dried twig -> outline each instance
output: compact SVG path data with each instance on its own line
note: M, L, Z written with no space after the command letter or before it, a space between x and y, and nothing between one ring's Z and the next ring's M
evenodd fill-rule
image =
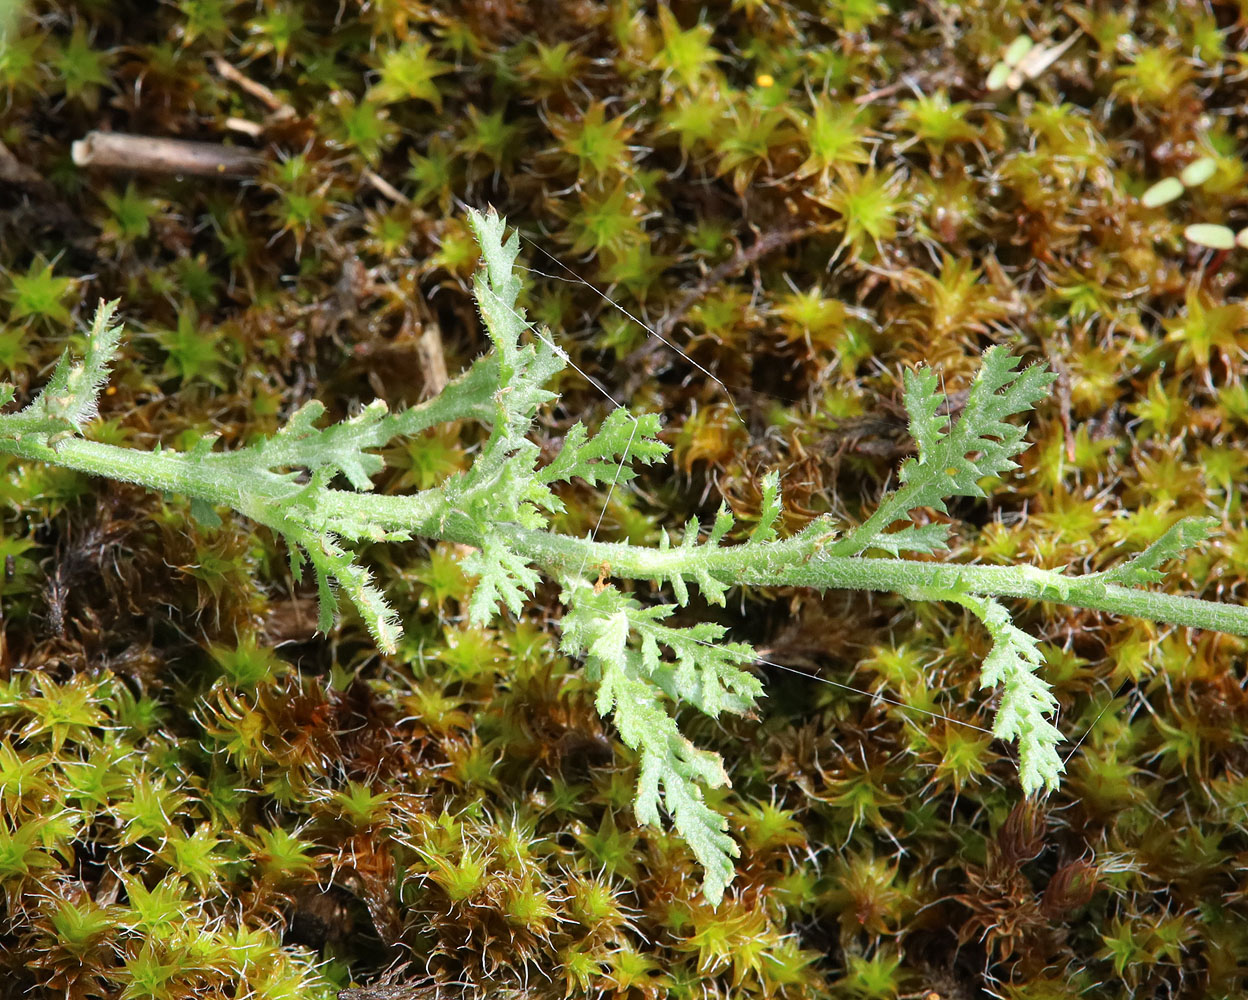
M4 144L0 142L0 181L31 187L41 186L45 183L39 173L21 162L12 154Z
M431 318L423 324L417 344L417 351L425 377L424 395L428 398L438 396L448 383L449 377L443 347L441 331L436 321Z
M398 204L407 205L411 203L410 199L379 174L370 168L365 167L361 175L366 181L385 197Z
M263 157L253 150L210 143L127 134L93 131L74 143L71 150L74 163L80 167L167 174L243 177L255 174L264 162Z
M293 118L296 113L294 109L274 93L271 89L248 77L220 56L214 56L213 65L218 74L264 104L276 118Z
M890 84L855 97L853 103L858 106L864 106L882 98L887 97L906 89L914 86L914 81L908 77L903 78Z
M245 134L253 139L258 139L263 135L264 129L263 125L245 118L231 116L226 118L224 124L227 129Z

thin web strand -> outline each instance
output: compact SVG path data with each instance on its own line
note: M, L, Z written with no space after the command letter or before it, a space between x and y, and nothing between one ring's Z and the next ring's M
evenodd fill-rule
M632 421L632 432L624 450L600 512L591 535L591 540L596 539L599 530L606 515L611 497L617 486L637 432L639 421L630 414ZM587 552L578 571L578 576L583 576L588 557Z
M566 280L586 286L609 304L653 336L719 385L724 392L739 422L745 427L745 422L728 387L716 376L675 345L669 342L649 326L534 241L517 232L520 238L542 253L570 274L571 278L564 279L533 268L517 264L522 270L554 280ZM595 541L604 520L624 466L628 460L631 446L636 434L637 420L632 416L633 431L621 458L590 537ZM568 358L568 362L618 408L623 406L589 375L578 368ZM583 576L586 564L584 559L577 573ZM527 324L535 334L545 340L532 324ZM555 350L560 350L564 357L569 357L561 348L551 345Z
M759 390L748 384L726 382L712 374L711 378L724 389L730 401L733 402L732 392L738 391L756 394L783 404L796 404L804 402L801 397L791 396ZM517 262L515 268L550 280L574 285L586 284L612 306L631 318L630 314L619 305L579 276L567 277L524 265ZM677 346L669 344L669 346L692 365L697 364ZM645 331L654 332L652 328L636 319Z
M738 420L745 426L745 422L727 385L713 373L691 357L678 346L668 340L597 287L580 276L571 268L535 242L522 235L521 238L549 258L622 314L645 330L667 347L677 353L688 363L716 383L724 392ZM544 276L554 278L553 274Z
M543 334L537 326L529 321L516 309L508 307L509 311L535 336L549 347L591 385L599 391L616 409L625 409L624 405L613 397L600 383L577 365L563 348ZM590 537L590 541L595 541L606 515L612 495L617 486L625 464L629 461L631 448L636 437L639 421L630 412L629 417L632 423L632 429L630 436L619 462ZM578 571L578 575L583 577L587 556ZM522 268L528 272L534 269Z
M870 699L900 708L910 713L929 717L995 736L992 730L942 713L926 710L882 694L776 662L754 654L747 656L732 650L726 650L721 646L707 640L689 637L692 642L738 657L741 664L756 663L866 697Z
M902 709L910 713L929 717L995 736L992 730L944 714L923 709L884 695L815 674L762 658L756 658L755 662L783 671L864 696Z
M591 385L595 388L617 409L623 408L623 404L612 396L609 391L594 378L581 368L575 364L565 350L556 343L543 335L539 328L529 322L515 310L511 309L514 316L526 325L531 332L548 346Z
M1063 761L1063 768L1067 765L1091 734L1105 714L1109 711L1121 693L1121 687L1119 692L1111 697L1089 725L1084 733L1073 746Z

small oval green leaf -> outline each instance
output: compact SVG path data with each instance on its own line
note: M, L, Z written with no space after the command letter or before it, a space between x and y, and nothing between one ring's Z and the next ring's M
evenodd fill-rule
M1030 37L1023 35L1014 39L1006 49L1002 61L1010 68L1016 67L1030 51L1035 43Z
M986 82L986 88L990 91L995 91L1004 87L1011 73L1011 67L1004 62L998 62L991 70Z
M1235 234L1227 227L1216 224L1194 224L1186 227L1184 231L1185 237L1190 241L1199 245L1218 250L1230 250L1237 244Z
M1187 165L1179 175L1183 184L1190 188L1199 186L1208 180L1216 172L1217 166L1216 160L1210 157L1202 157Z
M1149 208L1160 207L1178 198L1184 192L1184 184L1177 178L1171 177L1160 181L1151 186L1140 199L1142 204Z

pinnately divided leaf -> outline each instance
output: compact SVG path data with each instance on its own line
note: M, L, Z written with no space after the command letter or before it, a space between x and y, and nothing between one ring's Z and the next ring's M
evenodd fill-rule
M776 535L775 524L781 512L781 504L778 472L773 471L764 476L762 483L762 501L760 507L759 519L748 540L752 543L764 543L773 539Z
M1103 581L1132 586L1162 581L1164 577L1157 567L1181 555L1184 551L1205 541L1221 526L1218 519L1210 517L1188 517L1180 520L1170 527L1163 535L1134 557L1123 564L1107 571L1100 577Z
M506 221L493 210L484 213L469 209L468 223L478 242L485 268L474 277L474 291L486 323L487 331L500 355L505 370L500 376L500 384L508 384L513 374L521 336L528 325L517 305L521 284L514 267L519 251L519 235L515 232L506 240Z
M660 620L674 612L674 606L664 605L629 614L630 625L640 635L643 666L651 678L675 700L686 702L715 719L724 710L741 715L749 715L763 692L758 678L740 667L756 661L757 655L747 643L720 643L726 629L718 624L704 623L682 628L661 624ZM676 656L673 664L662 659L660 646L666 646Z
M602 682L610 693L615 723L625 744L641 753L635 813L640 823L657 826L660 822L660 795L675 827L703 868L702 892L713 907L719 903L734 874L732 859L739 855L739 848L727 833L727 819L706 804L700 784L715 788L729 783L719 756L699 749L681 734L673 717L662 707L660 690L614 662L602 664Z
M312 471L324 467L342 474L356 491L372 490L371 478L385 467L380 457L363 450L367 445L361 444L362 433L384 421L388 411L385 402L378 399L350 419L319 429L315 425L326 409L319 401L313 400L296 410L274 437L254 446L259 462L271 468L293 465L292 454L298 456L296 463Z
M995 643L981 668L980 686L984 688L1001 687L1002 693L993 728L994 735L1003 740L1018 742L1020 783L1025 793L1056 789L1064 765L1056 749L1063 735L1048 719L1056 712L1057 701L1038 672L1044 663L1037 640L1014 625L1006 609L998 601L958 592L947 592L938 597L963 605L981 619Z
M540 580L539 574L528 566L524 560L509 549L499 537L488 539L484 546L464 559L462 566L466 574L480 577L469 604L469 621L475 625L484 625L493 619L499 600L515 615L521 615L524 604Z
M650 464L665 457L671 449L657 438L661 428L658 414L648 413L635 417L622 407L613 410L591 438L583 424L578 422L569 431L560 451L552 461L537 473L536 479L544 485L579 477L591 485L607 482L624 482L632 479L637 473L630 463L634 461Z
M944 397L937 391L938 377L929 368L905 373L905 406L910 418L910 432L919 446L919 456L902 464L898 479L913 491L907 497L910 510L923 505L945 512L944 499L954 496L984 497L979 479L999 475L1018 466L1011 459L1026 448L1025 427L1007 423L1006 418L1029 410L1043 397L1056 376L1037 365L1017 372L1020 360L998 345L989 348L971 387L964 410L950 429L949 418L936 413Z
M899 471L900 488L887 496L869 519L825 550L829 555L850 556L869 548L931 552L938 528L896 539L885 530L917 508L926 506L946 513L945 499L955 496L984 497L979 479L1000 475L1018 466L1012 458L1028 447L1024 428L1007 422L1008 418L1031 409L1057 377L1037 364L1018 372L1019 361L999 345L988 348L970 389L963 412L951 425L949 417L938 412L944 400L936 373L927 368L904 373L904 401L911 434L918 446L918 457L905 460Z
M696 749L679 731L673 717L663 706L664 695L677 702L686 701L714 717L724 710L746 715L762 691L757 679L740 667L754 659L753 650L744 643L718 644L724 633L722 626L706 623L679 629L661 623L675 608L669 605L644 609L634 600L609 586L598 590L580 581L566 585L563 597L570 607L562 622L564 653L585 655L588 675L598 681L597 709L603 717L612 716L624 742L641 754L636 810L639 822L657 824L660 796L677 829L704 868L704 894L717 904L733 874L732 859L739 849L726 832L726 821L705 803L701 786L718 787L729 782L717 755ZM675 653L674 663L662 659L661 645ZM640 636L640 652L632 646L632 634Z
M874 535L870 547L885 550L896 556L903 552L930 553L948 548L949 526L942 523L932 523L925 525L908 525L894 532L880 532Z
M513 267L519 252L519 234L513 233L504 243L505 221L492 210L485 214L470 209L468 222L479 242L485 267L474 276L474 294L488 334L499 355L499 391L495 398L499 409L494 430L510 440L527 433L537 409L558 397L544 387L567 362L566 355L546 336L538 334L538 344L521 346L521 337L530 326L518 301L521 285Z
M119 302L100 302L88 332L86 350L82 359L76 362L68 349L61 355L48 382L22 413L26 416L42 418L77 433L98 413L98 397L109 376L109 369L118 349L123 329L121 324L113 322Z
M299 555L299 547L312 564L317 585L320 609L318 627L327 632L331 626L336 603L333 586L337 585L346 598L354 605L379 648L388 653L394 652L401 634L401 627L396 613L373 582L368 571L356 563L351 552L342 548L331 535L301 530L294 524L284 533L291 548L291 564L297 579L302 560Z

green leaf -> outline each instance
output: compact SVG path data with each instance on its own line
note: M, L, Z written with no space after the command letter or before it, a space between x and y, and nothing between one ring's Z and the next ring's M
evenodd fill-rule
M726 832L726 820L705 804L701 786L718 787L728 783L718 755L699 750L680 734L673 717L663 706L664 695L677 702L687 702L714 718L724 710L748 715L762 691L758 678L740 668L755 659L755 652L745 643L720 644L725 628L708 622L680 629L662 623L675 610L672 604L644 609L637 601L608 586L599 591L583 581L566 585L563 598L569 609L563 620L561 650L571 655L586 655L587 676L599 682L596 706L603 717L612 716L624 742L641 754L636 810L639 821L658 824L660 799L671 815L675 827L705 869L703 889L708 899L717 904L732 876L731 858L737 856L737 847ZM661 646L673 651L674 662L662 658ZM633 635L639 637L640 651L633 646Z
M725 604L727 587L700 565L695 564L686 571L698 585L707 601L720 606ZM681 549L691 553L697 548L700 535L700 524L696 518L691 518L686 524L681 544ZM688 590L682 575L678 573L671 577L671 582L679 604L685 606L688 600ZM704 548L713 548L718 544L723 532L716 534L718 528L726 529L722 508ZM661 543L661 548L665 547L665 543Z
M1175 177L1169 177L1155 183L1142 195L1140 200L1142 205L1149 208L1159 207L1175 200L1183 194L1185 187L1183 181Z
M286 536L288 545L301 547L313 568L318 589L319 605L318 629L326 633L333 626L335 603L334 583L356 608L363 622L380 649L386 653L393 653L402 634L402 629L396 612L390 607L381 591L373 584L369 572L354 562L353 553L342 548L330 532L318 534L291 520L282 520L275 527ZM291 555L292 569L302 561Z
M516 232L504 243L505 221L492 210L487 215L469 209L469 225L479 242L485 267L474 276L474 292L487 332L499 355L499 391L496 395L497 411L495 431L502 430L508 443L527 433L538 407L554 400L557 396L543 387L567 364L566 354L554 345L548 336L537 331L538 345L521 347L520 341L525 331L532 328L517 304L522 285L512 269L519 252L519 238Z
M496 429L470 469L447 480L439 490L447 507L473 520L485 534L493 533L501 524L515 523L534 528L545 528L545 521L538 509L557 510L561 506L549 489L535 479L534 467L540 451L536 445L522 438L509 443L504 434Z
M675 828L704 869L702 889L708 901L717 906L734 874L732 859L740 855L738 846L727 833L727 819L706 805L700 783L712 788L729 784L719 756L696 748L679 731L674 719L661 707L659 690L613 662L603 665L604 679L610 678L615 722L624 743L641 754L635 813L640 823L660 825L659 798L670 814Z
M1217 160L1211 157L1201 157L1187 165L1180 173L1180 179L1183 185L1190 188L1200 186L1210 179L1217 171L1218 165Z
M470 624L481 626L487 624L493 618L500 600L516 617L522 612L524 603L540 580L539 574L528 566L526 561L510 550L497 535L486 540L484 547L470 554L461 565L466 574L481 577L468 604Z
M1011 68L1019 65L1024 57L1030 52L1034 44L1034 40L1024 34L1015 38L1006 49L1002 57L1002 61Z
M384 469L384 461L378 456L364 452L357 442L357 432L381 422L387 414L387 406L383 400L375 400L358 414L344 421L318 432L316 463L310 468L331 467L343 475L356 491L368 491L372 489L371 477Z
M980 686L984 688L999 686L1003 689L993 727L993 734L1003 740L1018 740L1020 784L1026 794L1057 787L1064 766L1056 748L1064 737L1048 719L1056 712L1057 702L1046 683L1037 675L1044 662L1037 640L1015 626L1005 608L995 600L952 591L926 596L957 602L972 611L983 621L995 643L981 668Z
M709 536L706 543L707 547L717 547L734 525L735 519L726 501L721 501L721 505L718 511Z
M903 486L887 497L867 521L825 550L831 555L847 557L879 543L885 529L917 508L926 506L945 513L945 499L956 496L984 497L979 479L998 476L1017 467L1012 458L1029 446L1024 438L1025 428L1005 422L1009 417L1032 408L1046 393L1056 377L1037 364L1017 372L1018 361L1004 347L994 346L984 353L982 364L972 384L962 414L950 427L950 418L937 412L945 398L938 390L937 374L927 369L906 372L904 398L911 434L918 445L919 455L904 462L898 474ZM917 544L930 544L930 536L918 535Z
M752 543L762 543L772 540L776 535L775 524L781 512L781 504L778 471L773 471L764 476L762 484L763 489L759 520L748 539Z
M198 380L202 380L220 389L226 388L227 383L223 370L227 360L221 346L222 337L219 331L201 326L197 310L192 302L179 309L177 322L173 328L153 331L153 338L168 355L162 376L179 378L182 385Z
M622 696L621 687L627 685L629 672L626 665L629 659L627 647L630 629L627 617L624 613L620 612L600 620L586 651L593 667L601 679L595 703L599 713L604 719L610 714Z
M948 548L948 541L950 526L941 522L924 525L908 525L894 532L877 532L865 547L885 550L894 555L899 555L902 551L925 553L930 553Z
M451 65L440 61L432 56L432 46L426 42L406 41L401 46L384 51L379 72L379 81L369 89L366 97L384 104L413 100L422 100L441 110L441 94L434 79L455 69Z
M937 411L945 400L944 394L938 391L939 380L936 372L926 367L915 371L907 371L904 376L904 403L909 419L909 431L918 446L921 462L923 456L934 451L947 431L949 420L948 415L938 415Z
M485 214L469 208L468 223L480 246L485 268L474 277L474 290L489 334L499 352L505 367L513 365L520 338L529 325L516 305L522 285L513 268L519 253L519 235L515 231L505 242L506 222L492 208ZM511 371L504 371L499 380L504 384L510 379Z
M1157 567L1180 556L1185 551L1204 542L1212 536L1220 526L1220 520L1212 517L1187 517L1176 522L1159 538L1127 562L1100 575L1102 581L1134 586L1161 581L1164 577Z
M198 498L191 498L191 513L197 522L207 528L214 529L221 527L223 522L211 504Z
M650 413L635 417L622 407L612 411L592 439L579 421L569 430L559 454L536 474L540 483L568 481L577 476L591 485L632 480L637 473L630 463L634 461L650 464L666 456L671 449L657 438L661 428L659 414Z
M746 643L719 644L726 630L721 625L706 623L680 628L658 624L655 618L668 616L674 610L672 606L664 606L630 616L631 625L640 635L642 646L642 662L650 676L675 700L687 702L714 719L725 710L741 715L749 715L763 692L761 682L753 675L740 668L757 660L756 652ZM667 646L675 656L675 663L662 662L659 646Z
M69 324L71 320L70 311L62 301L72 290L76 280L68 277L57 277L53 275L53 264L36 259L30 265L25 275L11 275L12 288L2 296L12 303L9 318L10 323L28 317L34 317L48 323Z
M325 412L324 404L313 399L296 410L274 436L246 449L249 462L270 469L304 468L311 472L325 471L331 476L340 472L357 492L373 489L371 477L384 469L384 460L364 449L384 444L391 434L377 434L371 432L380 429L389 416L385 401L376 400L353 417L319 430L314 426Z
M1199 223L1186 226L1183 234L1189 241L1208 248L1218 250L1232 250L1236 244L1236 235L1231 229L1223 225L1206 223Z
M45 418L52 423L77 432L97 414L99 393L108 379L110 367L116 355L123 330L122 324L112 322L119 304L115 301L100 303L87 336L86 352L80 362L75 363L70 351L66 350L61 356L47 384L23 411L23 415Z
M1038 364L1019 372L1015 370L1020 362L1003 347L994 346L985 353L981 367L972 385L962 414L946 434L947 417L938 417L935 412L944 397L936 391L936 375L929 370L906 374L905 404L911 419L910 430L919 446L919 457L903 464L899 474L902 482L913 486L916 495L909 509L927 505L944 512L944 499L953 496L984 497L977 480L1018 468L1012 457L1028 447L1024 439L1025 428L1004 422L1008 417L1031 409L1057 378Z

